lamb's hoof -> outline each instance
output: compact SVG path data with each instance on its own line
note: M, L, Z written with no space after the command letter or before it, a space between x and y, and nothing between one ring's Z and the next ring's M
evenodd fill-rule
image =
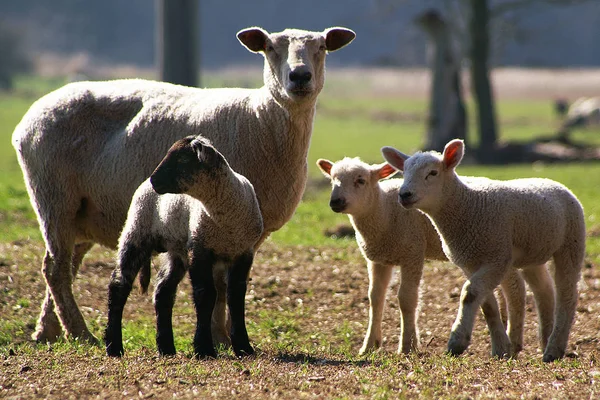
M205 359L212 359L217 358L217 354L214 348L210 350L206 349L196 349L194 354L196 358L200 360Z
M88 332L87 333L83 333L80 335L76 337L76 339L84 342L90 345L99 347L102 346L102 342L92 334Z
M250 345L239 348L235 348L234 346L234 350L236 357L242 357L251 356L255 354L255 351L251 345Z
M543 362L552 362L559 359L563 358L564 354L564 351L562 351L555 349L546 349L546 350L543 355L543 359L542 357Z
M448 342L447 349L447 353L453 356L458 356L462 354L468 347L470 343L470 337L462 338L456 336L458 335L451 335L451 336Z
M124 350L122 346L116 346L112 344L107 344L106 347L106 352L107 356L112 357L122 357L124 353Z
M42 327L38 325L36 328L35 332L32 333L31 337L35 342L40 343L54 343L58 341L63 335L63 331L57 319L57 323L55 324L48 323Z
M230 348L232 345L232 341L229 335L225 333L220 330L215 330L212 332L213 342L214 346L217 347Z
M171 346L158 346L158 351L160 356L173 356L176 354L176 350L174 346L175 345Z

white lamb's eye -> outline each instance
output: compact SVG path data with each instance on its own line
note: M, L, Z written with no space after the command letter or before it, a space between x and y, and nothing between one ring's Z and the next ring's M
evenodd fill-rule
M326 46L325 45L321 45L319 48L320 51L324 51L326 50Z
M267 52L271 52L274 51L274 47L271 45L266 45L265 47L265 51Z
M430 171L428 175L427 175L425 179L427 179L431 176L437 176L438 172L439 171L433 170L431 171Z
M357 178L356 183L359 185L364 185L366 182L367 181L363 178Z

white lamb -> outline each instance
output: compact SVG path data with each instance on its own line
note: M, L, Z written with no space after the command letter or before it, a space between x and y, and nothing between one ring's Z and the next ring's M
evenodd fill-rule
M469 278L462 288L460 308L448 344L448 351L453 355L461 354L469 345L477 307L501 281L511 266L521 268L523 276L534 292L540 326L540 341L544 350L543 361L548 362L563 357L567 347L570 330L574 320L578 294L577 286L585 253L585 224L582 206L575 196L564 186L551 180L535 178L505 181L487 180L473 180L467 182L454 171L464 156L464 143L460 140L453 140L447 144L442 155L436 152L420 152L410 157L391 147L383 147L382 152L386 160L396 168L404 172L404 181L398 199L406 209L417 208L427 213L443 239L444 250L450 260L460 267ZM551 257L554 261L554 289L550 276L543 266ZM556 308L554 301L556 291Z
M368 329L359 354L381 347L382 339L381 323L387 290L394 266L400 266L401 280L397 295L401 314L401 329L398 353L407 353L419 347L418 317L419 289L425 260L447 260L438 234L431 222L422 212L415 210L406 210L398 204L398 194L403 181L399 179L385 179L398 172L387 163L370 165L357 158L346 158L335 163L320 158L316 164L332 183L330 206L333 211L347 214L356 233L356 240L367 263L369 274L369 288L368 295L370 304ZM509 306L509 323L508 328L514 355L522 349L525 302L525 288L522 279L515 269L511 269L502 282L502 290ZM491 333L505 330L494 309L495 299L482 305ZM503 339L505 335L492 336L492 353L502 357L510 351Z
M180 138L202 132L227 159L233 169L247 177L254 185L264 222L264 232L259 244L272 232L277 230L291 218L303 194L307 177L307 154L311 137L317 97L324 85L326 53L343 47L354 39L355 33L345 28L329 28L322 32L291 30L271 34L260 28L249 28L239 32L237 37L250 51L264 54L264 86L258 89L227 88L219 89L201 89L143 80L122 80L103 82L78 82L69 84L35 102L14 131L12 139L24 176L26 184L47 247L42 270L48 287L36 330L32 336L36 340L54 340L62 334L61 323L68 336L98 342L87 327L73 295L72 284L84 256L96 242L115 249L135 189L149 176L171 145ZM217 277L216 335L222 343L228 341L225 325L225 279Z
M151 260L153 252L167 252L169 262L161 269L154 297L157 320L157 347L161 354L175 354L172 325L172 311L178 284L187 271L190 275L197 318L196 332L194 338L194 352L198 357L216 356L211 333L211 318L216 298L216 291L213 279L213 269L220 269L227 278L227 298L231 316L233 349L238 356L254 353L245 327L244 308L247 279L252 263L255 246L263 232L263 221L252 184L243 176L232 170L226 160L206 139L190 136L176 142L150 177L135 191L124 229L119 241L118 264L109 283L108 310L108 323L105 334L107 355L118 356L123 354L121 326L123 310L134 280L141 268L144 272L140 278L143 292L147 289Z

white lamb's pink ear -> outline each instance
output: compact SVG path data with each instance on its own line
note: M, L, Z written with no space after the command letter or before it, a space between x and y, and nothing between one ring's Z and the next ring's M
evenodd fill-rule
M259 27L253 27L251 28L247 28L242 30L237 33L237 37L240 42L248 49L252 52L259 52L265 50L266 43L269 33L263 29Z
M461 161L464 155L464 142L459 139L454 139L446 144L443 154L443 163L447 169L452 169L456 168Z
M400 172L388 163L387 162L376 166L375 170L377 177L378 181L379 180L392 176L398 172Z
M391 166L400 171L404 171L404 163L409 157L396 149L392 147L386 146L380 149L384 158Z
M332 169L333 164L331 161L324 159L318 159L316 163L319 168L325 176L330 177L331 167Z

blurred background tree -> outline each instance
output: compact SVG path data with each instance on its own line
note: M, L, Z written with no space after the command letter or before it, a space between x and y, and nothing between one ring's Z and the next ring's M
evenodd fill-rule
M16 25L11 24L6 21L0 21L0 90L11 90L14 84L14 80L17 75L27 73L32 70L33 64L25 49L23 38L24 34Z

